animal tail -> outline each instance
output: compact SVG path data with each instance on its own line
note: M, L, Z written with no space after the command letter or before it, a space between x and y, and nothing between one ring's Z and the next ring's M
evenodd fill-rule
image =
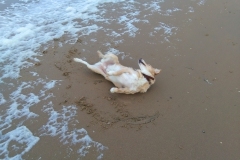
M81 59L77 58L72 59L76 62L82 63L88 66L89 64L85 61Z

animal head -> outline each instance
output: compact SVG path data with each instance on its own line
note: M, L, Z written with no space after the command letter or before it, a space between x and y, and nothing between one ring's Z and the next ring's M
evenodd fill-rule
M149 81L150 84L153 84L155 81L155 75L159 74L161 70L159 69L153 68L151 65L147 64L142 58L138 60L140 61L138 62L141 72L145 78Z

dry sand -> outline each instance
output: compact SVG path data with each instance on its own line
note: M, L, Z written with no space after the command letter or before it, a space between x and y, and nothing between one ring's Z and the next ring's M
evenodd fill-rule
M240 1L208 1L206 5L196 9L191 16L192 23L182 24L180 31L169 40L175 44L164 43L160 44L146 44L150 41L154 43L155 39L144 35L145 28L141 28L141 33L134 38L126 38L123 44L118 45L112 44L115 48L130 55L122 61L120 57L121 64L138 69L137 60L142 58L155 67L163 70L157 77L157 81L146 93L133 95L111 94L109 91L113 84L107 81L103 77L88 70L86 66L72 61L74 57L81 58L85 57L90 64L98 61L97 50L105 52L106 48L102 45L104 36L100 33L95 33L87 37L82 37L74 44L66 44L60 47L56 44L60 41L64 41L65 37L55 39L53 45L46 50L40 50L43 54L40 63L36 63L35 67L22 70L22 80L29 80L24 74L34 70L42 77L46 76L50 79L62 80L60 85L50 90L55 96L52 100L55 106L72 105L78 105L78 119L80 123L75 125L85 128L93 139L109 147L104 153L104 160L143 160L147 159L156 160L190 159L231 160L239 159L240 155L240 102L239 98L240 94L240 43L239 20L240 14L239 9ZM64 155L57 157L51 154L51 149L44 149L48 147L65 153L59 141L44 137L24 158L40 156L44 159L63 159ZM184 12L172 18L168 17L173 24L177 24L184 19L190 18ZM90 46L83 43L88 40L97 35L98 44ZM38 128L47 121L43 116L39 126L30 126L31 130ZM95 159L95 152L91 151L84 159ZM159 21L157 17L153 16L149 24ZM78 154L72 154L68 159L77 159ZM79 52L83 49L88 50L92 53ZM180 36L181 41L173 41ZM33 108L34 112L38 112L38 108ZM41 150L45 151L43 155Z

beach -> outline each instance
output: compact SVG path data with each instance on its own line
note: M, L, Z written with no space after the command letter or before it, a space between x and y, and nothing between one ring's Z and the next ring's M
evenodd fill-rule
M232 160L239 159L240 139L240 102L239 98L240 94L240 34L239 30L240 2L236 0L229 1L185 0L180 2L175 0L167 1L126 1L122 0L86 2L72 1L38 1L23 0L10 2L0 1L1 8L0 17L1 22L0 31L1 70L0 75L0 159L70 159L143 160L147 159L158 160L187 159ZM75 57L84 59L92 65L100 60L97 55L98 49L104 53L112 52L117 55L122 65L138 69L138 59L142 58L154 67L162 70L160 74L156 76L156 81L146 93L139 93L131 95L123 94L114 94L109 91L114 85L103 77L91 71L85 65L72 61Z

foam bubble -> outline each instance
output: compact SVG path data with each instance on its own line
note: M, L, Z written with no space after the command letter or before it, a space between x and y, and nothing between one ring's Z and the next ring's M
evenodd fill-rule
M125 53L118 50L114 48L109 48L108 52L110 52L120 56L121 54L121 59L123 59L127 57L128 55L125 54Z
M0 158L11 159L21 159L22 155L29 151L37 142L39 138L32 135L28 128L23 123L31 119L37 120L44 113L35 113L31 111L31 107L39 106L40 103L45 104L42 111L49 115L48 122L37 131L36 136L49 136L58 137L63 144L70 144L69 153L74 152L83 157L90 152L92 147L98 154L97 160L103 158L103 151L108 148L100 143L92 140L84 128L79 129L73 125L79 122L76 120L77 108L74 106L62 106L63 108L56 111L53 104L49 102L54 95L48 91L60 84L61 80L51 80L47 78L40 78L39 73L31 71L29 73L32 81L26 82L21 80L20 69L33 66L35 62L40 61L36 58L41 54L37 50L44 45L46 49L54 38L59 38L64 35L68 37L65 41L57 43L60 47L65 43L75 43L78 37L89 35L100 30L104 32L107 40L103 44L109 52L122 55L122 59L128 56L113 47L111 43L117 45L124 42L124 38L134 38L142 32L140 26L144 27L151 37L156 36L163 42L170 42L170 37L178 32L178 27L160 21L150 25L150 19L147 19L153 15L158 16L173 16L177 12L190 12L194 11L193 7L184 6L187 10L175 7L173 2L169 8L164 8L160 6L166 1L162 0L157 0L147 1L142 4L135 1L113 0L77 1L65 0L61 1L51 0L19 0L18 3L0 0L3 5L3 9L0 13L0 65L0 84L8 87L10 94L5 94L6 90L1 89L0 98L0 105L2 105L0 119ZM98 43L98 36L91 39L89 43ZM118 3L113 9L105 8L104 5L116 5L113 3ZM195 1L199 6L205 4L206 0ZM16 145L11 145L12 141L16 141ZM14 140L10 138L12 133ZM82 51L89 52L83 48ZM10 84L9 79L14 82ZM19 134L19 139L15 136ZM156 44L155 41L150 44ZM142 14L146 12L150 14ZM81 43L86 45L86 42Z
M34 76L38 76L40 75L36 72L30 71L29 73L33 74L31 75Z
M173 15L171 14L178 11L182 11L182 10L178 8L175 8L171 9L167 9L166 11L166 15L171 16L169 15Z
M161 22L160 22L158 27L153 28L157 31L163 30L165 35L171 36L171 35L175 34L178 29L177 27L173 27Z
M188 7L189 11L187 12L193 13L194 11L193 7L189 6L191 7Z
M31 2L27 0L21 0L28 3L14 3L10 8L0 12L0 25L1 29L0 40L1 41L0 48L1 53L0 58L0 63L7 63L2 67L0 69L0 82L7 78L15 79L19 77L20 70L21 68L33 66L33 64L25 60L37 60L32 58L37 55L36 50L42 45L49 41L60 37L67 32L67 34L71 35L72 39L76 39L80 33L83 35L88 35L102 28L97 25L89 23L89 19L96 21L101 21L101 17L94 13L98 11L97 6L100 4L108 2L120 2L120 0L90 1L77 1L73 2L65 1L50 1L44 0L36 2ZM81 19L83 24L77 24L76 19ZM72 42L71 38L65 43ZM56 7L59 9L54 9Z
M149 35L150 37L151 35L151 37L155 35L155 33L159 33L159 32L163 31L162 37L163 36L164 36L164 40L167 42L170 42L169 38L173 35L177 33L175 32L179 29L177 27L171 26L167 24L160 22L158 27L155 27L154 30L155 30L154 32L150 32ZM161 41L162 43L164 42L162 41Z
M32 132L25 126L21 126L5 134L3 134L0 132L1 139L0 144L0 158L3 159L22 159L21 157L27 152L39 141L39 137L33 136Z
M206 2L206 0L200 0L197 4L200 6L205 4Z
M92 140L89 136L87 132L84 128L79 129L75 128L72 126L72 122L77 123L79 123L73 118L75 118L77 113L77 109L76 106L63 106L61 110L57 111L54 110L52 101L48 103L48 105L43 106L43 112L48 113L49 117L47 124L43 125L40 129L40 136L48 136L59 137L60 141L64 144L70 144L72 148L72 150L77 147L79 147L76 152L79 153L80 156L84 156L89 153L89 149L95 148L98 153L100 158L103 156L101 152L107 149L107 148L100 143Z
M31 0L18 0L26 3L30 1Z
M32 107L39 103L42 100L46 100L51 97L54 96L50 93L46 93L47 91L53 87L55 86L58 81L53 81L47 82L43 79L40 78L35 81L31 82L24 82L20 83L16 90L12 91L9 96L7 100L3 98L3 94L0 94L0 102L6 106L10 106L5 110L2 110L0 117L1 122L0 127L1 131L3 131L11 127L14 120L18 120L18 123L15 125L20 125L25 121L30 118L34 118L38 117L38 114L31 112L30 109ZM40 85L44 85L47 87L37 92L39 93L33 93L29 92L25 93L27 91L25 90L33 89L37 86L39 86Z
M4 106L8 106L6 110L1 110L0 121L1 121L0 126L0 159L2 155L7 159L21 159L21 156L27 152L36 144L39 139L38 137L34 137L30 131L22 124L29 119L37 118L39 115L30 111L30 108L36 106L40 101L47 100L52 97L53 97L53 93L48 93L47 91L57 85L60 82L56 80L49 81L46 79L39 78L34 81L26 82L21 82L18 87L9 94L9 97L0 94L0 101ZM35 89L38 86L42 86L40 91L35 91L35 93L30 92L26 92L26 91ZM9 154L13 152L17 155L9 157ZM12 142L16 142L18 144L13 146ZM6 135L2 133L7 132Z
M146 10L151 10L151 12L160 12L161 10L160 2L161 3L165 2L163 1L165 0L162 0L158 1L154 1L150 3L146 3L142 4L144 5Z
M50 89L55 87L53 86L55 86L57 82L60 82L56 80L51 80L51 81L46 83L44 87L45 88L49 90Z
M0 105L5 103L6 101L4 98L3 94L1 92L0 95Z

